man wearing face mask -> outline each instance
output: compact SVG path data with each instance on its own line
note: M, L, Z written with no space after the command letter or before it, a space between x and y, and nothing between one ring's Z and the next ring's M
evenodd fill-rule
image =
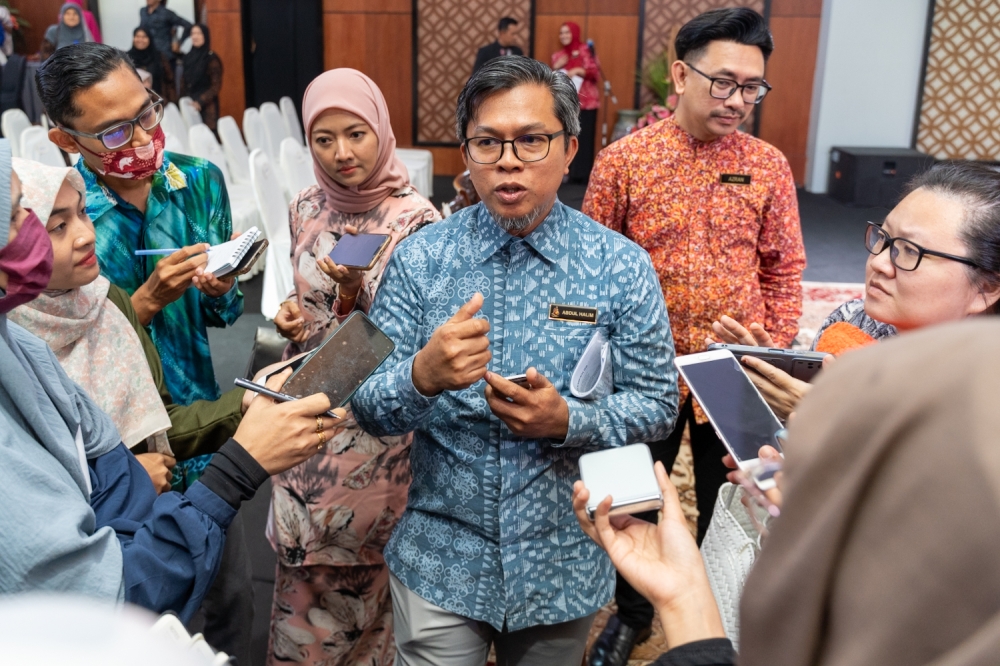
M678 355L704 351L707 337L715 337L711 323L725 315L747 322L761 322L779 347L789 346L797 333L801 306L801 277L805 262L794 182L787 160L775 147L737 130L770 89L764 78L766 61L774 47L764 17L745 7L713 10L694 18L679 30L675 42L677 58L670 70L679 100L675 115L624 138L602 151L594 168L582 212L636 242L650 253L668 306ZM654 457L670 469L678 451L683 431L689 424L696 482L699 543L709 525L718 490L728 471L720 460L727 453L707 419L682 383L680 416L672 434L661 442L648 442ZM648 636L653 617L653 607L619 576L616 594L618 609L590 656L592 666L623 666L634 643Z
M206 326L224 327L233 324L243 311L243 297L232 278L218 279L203 270L207 262L206 247L230 240L232 215L221 170L201 159L164 152L164 135L160 125L164 101L144 87L125 53L109 46L90 43L66 47L46 61L36 77L43 104L55 126L49 132L50 139L65 151L82 155L76 166L85 180L87 212L97 232L96 252L105 277L128 292L141 324L148 327L163 362L166 384L175 401L186 405L198 400L216 400L220 394L212 366ZM182 248L167 256L135 257L135 250Z

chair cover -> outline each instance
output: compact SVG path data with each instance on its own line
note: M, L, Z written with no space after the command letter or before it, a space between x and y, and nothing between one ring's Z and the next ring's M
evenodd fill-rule
M286 191L290 194L289 200L302 190L317 183L313 167L312 158L308 151L293 138L287 137L281 142L280 151L280 164L285 180Z
M189 97L181 97L179 103L180 111L183 119L188 127L190 128L203 123L203 121L200 113L193 105L193 100Z
M174 149L167 145L167 149L176 152L187 154L188 150L187 143L188 131L188 127L182 116L176 104L169 102L164 109L164 114L161 124L165 134L174 138ZM179 144L180 148L176 148Z
M261 311L267 319L273 319L279 310L280 304L294 288L292 268L290 256L291 250L288 210L277 173L264 151L255 148L251 153L249 162L254 195L269 243L266 255Z
M272 102L266 102L260 105L260 115L264 128L269 147L268 154L276 164L280 156L280 145L282 140L289 136L287 130L283 117L277 105Z
M186 144L186 138L181 138L184 136L165 131L164 130L165 142L165 150L174 153L185 155L192 155Z
M413 187L422 195L428 199L433 198L433 154L427 150L396 148L396 154L407 168Z
M258 150L264 151L272 162L277 161L277 152L272 155L270 146L269 144L259 110L253 107L250 107L244 110L243 121L243 134L245 138L246 145L249 151Z
M49 166L60 167L65 167L66 163L61 151L55 144L50 141L46 130L39 126L32 126L21 133L21 153L23 157Z
M219 119L217 129L229 168L229 171L234 183L245 184L249 185L250 181L249 160L249 151L235 120L232 116L224 116Z
M303 131L299 120L299 116L292 99L287 96L283 96L279 101L279 106L284 120L288 135L297 141L300 145L305 146Z
M0 116L0 130L2 130L3 136L9 140L13 157L24 157L21 154L21 135L24 131L32 126L32 124L26 113L18 108L13 108L5 111Z

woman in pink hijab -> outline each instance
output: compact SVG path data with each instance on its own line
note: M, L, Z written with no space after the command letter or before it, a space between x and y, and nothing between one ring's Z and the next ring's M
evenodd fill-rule
M362 431L349 414L327 443L327 452L272 479L272 513L269 536L278 558L267 664L291 660L302 664L390 666L395 658L388 570L381 551L405 506L410 477L409 462L410 436L377 438ZM301 191L289 205L295 287L274 320L280 333L290 340L285 357L313 349L354 310L368 311L395 244L423 226L441 218L431 203L410 186L407 170L395 155L395 141L384 96L372 80L354 69L336 69L324 73L311 83L303 99L303 121L318 184ZM364 273L333 264L327 256L344 233L382 233L391 235L389 246L372 269Z

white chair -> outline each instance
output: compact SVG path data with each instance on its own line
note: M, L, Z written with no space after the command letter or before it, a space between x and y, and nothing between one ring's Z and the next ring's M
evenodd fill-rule
M269 146L269 155L276 164L280 156L280 145L282 140L289 136L281 113L277 105L272 102L266 102L261 105L259 110L261 119Z
M406 166L410 176L411 183L418 192L428 199L433 198L433 154L427 150L396 148L396 154Z
M232 219L232 228L234 232L242 233L255 226L262 228L260 216L252 188L249 183L237 184L232 181L225 153L212 132L206 125L200 124L190 128L189 143L193 155L206 160L217 166L222 171L229 197ZM247 280L262 270L264 261L257 261L250 272L240 276L239 280Z
M20 153L23 158L35 161L49 166L60 167L65 167L66 163L60 150L55 144L50 141L46 130L39 126L32 126L22 132Z
M187 140L181 135L170 132L164 131L164 146L165 150L174 153L184 155L191 155L187 145Z
M179 106L182 117L189 129L199 124L203 124L203 120L199 111L193 106L193 100L189 97L182 97L179 101Z
M259 149L251 151L249 163L254 194L269 243L266 253L261 311L267 319L274 319L282 303L294 287L292 267L290 258L291 246L288 216L288 210L277 173L265 152Z
M277 159L277 152L272 155L271 150L266 134L259 110L253 107L250 107L244 110L243 121L243 134L248 151L259 150L263 150L274 163Z
M293 100L289 96L284 96L279 101L279 105L288 135L297 141L300 145L305 146L303 131L299 119Z
M287 137L281 142L280 151L280 165L285 179L286 191L290 193L290 197L294 198L300 191L317 183L313 166L313 161L309 152L292 137Z
M4 137L10 141L12 157L21 157L21 134L33 125L24 111L18 108L13 108L5 111L0 116L0 131L2 131Z
M187 154L188 150L187 143L188 131L188 127L175 103L171 102L164 107L164 114L161 125L165 134L174 138L174 148L168 146L167 150Z
M230 115L219 118L217 129L226 158L231 176L234 183L245 184L250 184L249 157L249 151L234 118Z

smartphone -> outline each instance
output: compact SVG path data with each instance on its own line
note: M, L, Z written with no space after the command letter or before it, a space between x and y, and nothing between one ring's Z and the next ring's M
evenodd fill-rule
M320 392L327 395L333 408L345 406L356 391L393 351L396 345L363 313L358 310L349 316L316 350L312 352L285 383L281 391L298 399Z
M526 374L522 373L523 374L517 374L504 377L504 379L526 389L532 389L527 379Z
M746 469L758 465L760 448L765 445L774 446L780 453L781 447L775 434L783 427L731 351L726 348L677 357L674 363L711 422L718 436L741 469Z
M339 240L328 256L336 264L350 268L365 270L370 270L377 261L388 244L390 239L388 234L345 234Z
M609 495L613 496L609 515L631 514L660 509L663 504L663 497L654 472L653 461L649 448L643 443L583 454L579 459L579 467L582 481L591 494L586 507L589 518L593 521L597 506Z
M830 354L819 352L801 351L788 349L774 348L718 343L709 344L708 351L726 349L731 351L738 360L747 355L763 360L801 381L811 382L814 377L822 368L823 359Z

